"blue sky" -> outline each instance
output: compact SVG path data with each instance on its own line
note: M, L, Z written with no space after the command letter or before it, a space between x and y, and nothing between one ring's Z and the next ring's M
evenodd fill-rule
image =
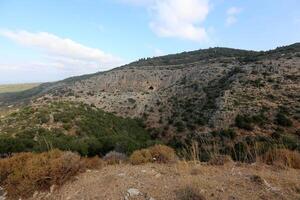
M300 41L300 0L294 0L21 0L0 0L0 83L41 82L59 80L71 76L106 70L143 57L148 57L218 46L257 50L265 50Z

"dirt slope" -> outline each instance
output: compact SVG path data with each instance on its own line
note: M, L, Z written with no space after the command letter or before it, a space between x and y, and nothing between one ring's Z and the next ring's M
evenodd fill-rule
M292 169L281 169L260 164L246 165L235 164L231 163L224 166L209 166L201 164L194 165L182 163L171 165L164 165L150 164L142 166L120 165L112 166L108 166L100 170L88 171L78 176L75 180L68 183L60 189L51 191L53 193L35 194L33 199L64 200L90 200L94 199L105 200L135 199L142 200L171 200L179 199L178 195L178 191L186 186L192 185L200 190L205 199L236 200L250 200L262 199L266 200L275 199L300 199L300 171Z

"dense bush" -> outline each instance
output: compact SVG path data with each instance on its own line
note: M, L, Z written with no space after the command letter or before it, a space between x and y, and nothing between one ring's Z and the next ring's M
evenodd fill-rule
M241 115L237 115L236 119L235 120L235 125L240 128L243 129L248 130L250 131L254 129L254 125L258 125L261 126L265 124L267 120L262 111L260 114L251 116Z
M19 152L30 152L28 151L40 152L47 151L54 148L65 150L75 151L84 156L93 156L98 155L102 156L109 152L114 150L122 153L130 154L135 150L147 147L155 143L151 138L149 133L145 129L145 125L139 120L118 117L114 115L82 103L64 102L53 102L36 108L27 107L6 117L6 119L0 121L0 127L4 133L0 134L0 154L9 154ZM40 125L47 123L47 128ZM50 115L55 119L50 121Z
M279 123L279 125L287 127L292 126L292 122L287 116L282 113L278 113L276 117L276 121L278 125Z
M242 129L248 130L251 131L254 129L251 119L249 117L238 115L235 120L235 122L236 126Z

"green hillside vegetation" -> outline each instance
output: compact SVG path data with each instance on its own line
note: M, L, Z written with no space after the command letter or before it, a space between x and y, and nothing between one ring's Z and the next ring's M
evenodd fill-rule
M174 65L178 65L197 62L202 60L206 60L220 58L237 58L241 62L254 62L263 58L273 56L275 57L282 54L282 52L287 53L300 51L300 43L296 43L288 46L279 47L273 50L267 51L250 51L237 49L217 47L215 48L204 49L193 51L180 53L157 57L151 58L143 58L135 62L129 64L128 66L147 66Z
M17 112L11 114L0 121L0 154L9 154L17 152L41 152L56 148L63 150L68 150L75 151L85 156L103 155L112 150L123 152L128 154L137 149L146 147L154 143L145 129L142 122L137 120L126 118L121 118L93 107L81 103L63 102L55 102L43 105L26 107Z

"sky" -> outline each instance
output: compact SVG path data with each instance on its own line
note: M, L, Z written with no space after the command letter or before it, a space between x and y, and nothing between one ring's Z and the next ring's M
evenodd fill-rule
M226 47L256 50L267 50L294 43L300 42L300 0L295 0L0 0L0 84L55 81L72 76L85 74L108 70L136 60L140 58L157 56L212 47Z

